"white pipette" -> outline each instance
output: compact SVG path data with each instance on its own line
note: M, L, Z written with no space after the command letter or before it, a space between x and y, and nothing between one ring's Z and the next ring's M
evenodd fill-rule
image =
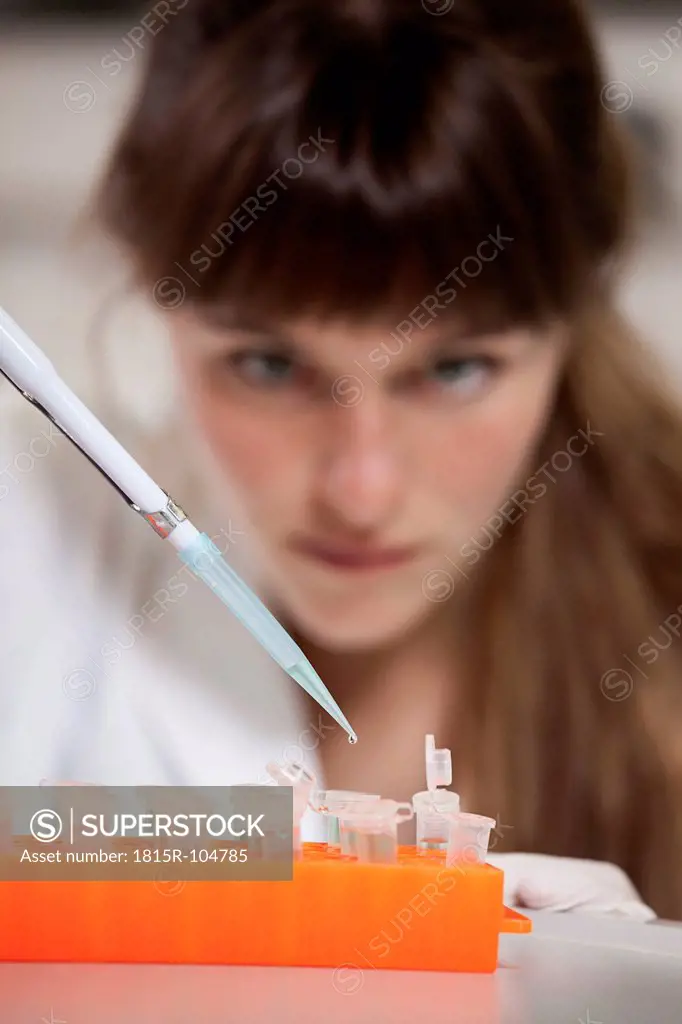
M0 372L34 405L57 426L107 479L132 509L142 516L162 539L168 539L180 557L202 581L208 585L281 667L327 711L347 733L351 742L358 741L355 732L299 647L264 605L224 560L217 546L191 523L183 510L139 465L60 378L54 366L43 352L1 307L0 310Z

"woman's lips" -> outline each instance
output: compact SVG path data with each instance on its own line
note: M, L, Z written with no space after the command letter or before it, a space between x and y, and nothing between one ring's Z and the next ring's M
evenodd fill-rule
M309 538L299 538L292 542L293 550L307 558L327 566L342 570L360 572L394 568L413 560L418 550L415 546L374 547L343 545L319 541Z

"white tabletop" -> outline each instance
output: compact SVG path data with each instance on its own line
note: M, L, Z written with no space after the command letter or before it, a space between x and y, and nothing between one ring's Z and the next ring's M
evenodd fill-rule
M682 1024L682 927L634 924L572 916L534 914L534 935L501 937L501 968L492 976L400 972L306 969L18 964L0 964L0 1020L6 1024L292 1024L516 1024Z

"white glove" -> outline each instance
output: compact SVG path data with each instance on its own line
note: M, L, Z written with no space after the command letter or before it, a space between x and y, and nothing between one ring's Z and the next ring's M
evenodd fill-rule
M642 902L636 890L623 870L611 863L526 853L490 854L487 859L490 864L504 871L504 899L507 906L556 912L571 912L618 917L647 922L656 918L654 911Z

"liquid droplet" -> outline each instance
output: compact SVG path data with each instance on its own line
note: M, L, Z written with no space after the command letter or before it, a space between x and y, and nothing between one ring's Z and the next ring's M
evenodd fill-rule
M353 745L357 743L357 736L349 736L348 738L348 742Z

